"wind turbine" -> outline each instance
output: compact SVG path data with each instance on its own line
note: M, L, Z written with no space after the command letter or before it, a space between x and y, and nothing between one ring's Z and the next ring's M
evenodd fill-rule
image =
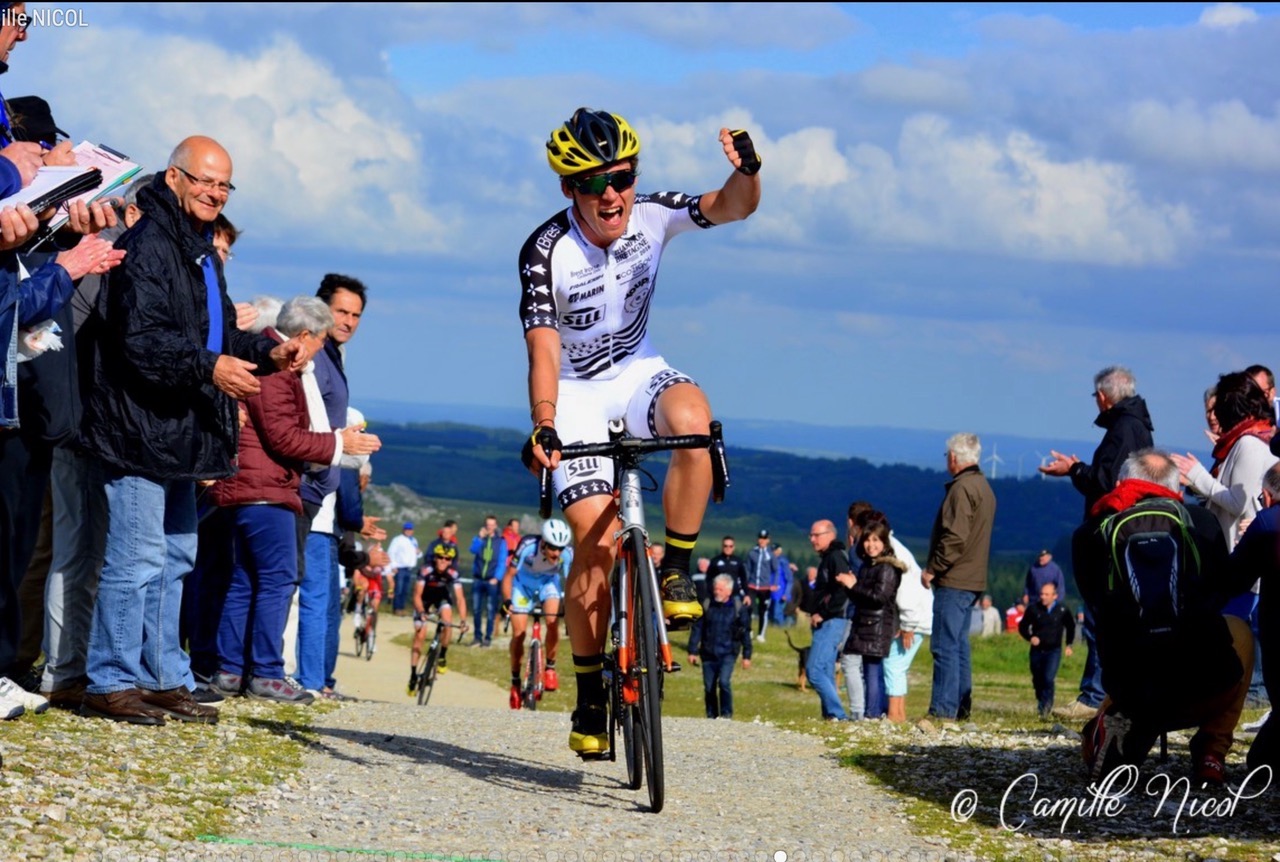
M1036 454L1040 459L1040 467L1044 467L1050 459L1050 456L1045 455L1037 451ZM1047 474L1040 472L1039 476L1041 480L1046 479Z
M1020 483L1023 477L1023 464L1025 453L1020 453L1017 460L1018 462L1018 469L1017 478Z
M986 460L990 465L991 480L997 479L997 465L1004 463L1003 459L998 455L997 448L998 444L993 443L990 456Z

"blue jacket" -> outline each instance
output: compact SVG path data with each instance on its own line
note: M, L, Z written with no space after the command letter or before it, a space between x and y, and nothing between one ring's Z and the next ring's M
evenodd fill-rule
M48 263L38 269L26 280L18 281L16 255L9 253L0 256L0 343L4 349L4 359L0 369L0 427L19 427L17 393L17 336L19 328L41 322L50 318L67 302L74 291L74 285L65 269L56 263ZM7 159L0 159L3 164L10 164Z
M470 546L470 552L474 555L473 566L473 575L476 579L485 580L503 577L506 571L508 554L506 542L500 533L483 540L479 535L474 537Z
M349 402L349 391L344 369L342 355L337 344L327 338L324 347L314 358L316 381L322 395L331 430L339 430L346 427ZM340 466L332 466L325 469L307 473L303 478L300 489L302 501L320 505L329 493L337 490L340 482Z
M763 549L758 545L753 547L747 552L745 565L746 575L746 587L753 589L769 589L772 584L774 569L774 562L772 552L767 544Z
M741 644L744 659L751 660L752 648L750 610L738 597L731 597L729 601L721 602L710 599L704 603L704 613L693 625L689 645L689 653L705 659L736 659Z

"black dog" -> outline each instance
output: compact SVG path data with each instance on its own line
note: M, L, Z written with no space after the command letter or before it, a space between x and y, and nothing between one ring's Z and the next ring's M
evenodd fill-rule
M798 653L798 686L800 691L807 691L807 676L806 669L807 661L811 647L807 645L803 647L797 647L792 641L788 632L784 630L784 634L790 647Z

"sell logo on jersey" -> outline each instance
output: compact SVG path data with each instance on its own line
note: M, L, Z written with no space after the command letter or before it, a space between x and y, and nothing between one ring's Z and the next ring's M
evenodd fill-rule
M596 306L565 313L560 316L560 325L577 330L587 330L604 318L604 307Z
M569 460L564 464L567 477L572 481L578 481L598 474L602 471L599 457L589 457Z

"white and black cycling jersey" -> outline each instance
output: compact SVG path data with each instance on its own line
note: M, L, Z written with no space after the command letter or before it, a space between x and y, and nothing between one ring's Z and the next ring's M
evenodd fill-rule
M586 239L570 207L551 218L532 234L521 249L519 263L522 291L519 311L525 333L540 326L558 329L562 346L561 379L608 379L617 375L630 360L657 355L648 338L647 323L662 251L669 239L694 227L707 228L713 225L700 213L700 197L674 192L637 195L625 233L605 250Z

